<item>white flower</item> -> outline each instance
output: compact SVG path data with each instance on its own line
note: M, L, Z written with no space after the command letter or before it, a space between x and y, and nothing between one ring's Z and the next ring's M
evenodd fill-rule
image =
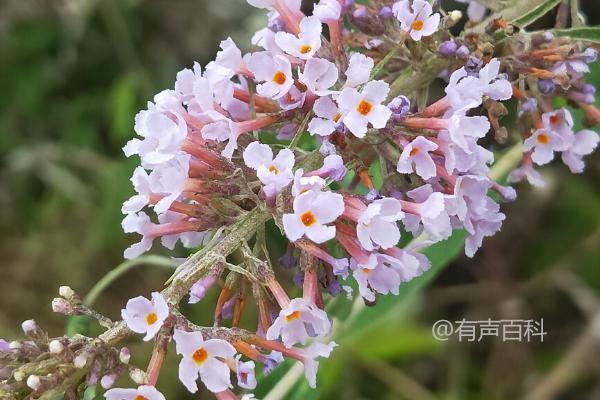
M497 58L492 58L479 72L479 80L482 86L482 91L484 95L494 100L507 100L511 98L513 92L511 83L506 78L505 74L499 74L500 62Z
M265 337L270 340L276 340L279 336L286 347L290 347L297 343L304 344L311 337L322 337L328 335L331 329L331 322L325 312L319 308L314 303L302 298L296 298L291 300L289 304L280 311L279 315L268 330Z
M277 99L286 95L294 82L292 74L290 61L285 56L276 55L272 57L266 52L258 52L251 55L248 60L247 64L250 71L254 74L255 78L258 82L265 82L257 85L257 93L262 96Z
M165 235L161 236L161 242L163 246L171 250L173 250L177 242L180 241L183 246L187 248L194 248L206 242L208 237L207 232L189 231L175 234ZM176 223L188 218L184 215L176 212L166 211L158 216L158 219L161 224Z
M193 98L194 94L194 85L196 81L202 77L202 70L201 65L194 61L193 69L186 68L178 72L176 76L175 90L186 104Z
M471 151L467 141L466 137L479 138L484 137L490 128L490 124L487 118L483 116L467 116L455 113L449 118L447 130L451 140L466 152Z
M264 185L263 189L267 197L273 197L285 187L293 180L293 176L292 169L295 161L293 152L288 149L284 149L280 150L276 157L273 158L273 153L270 146L257 141L249 144L242 155L246 166L257 171L257 175L259 179Z
M429 152L435 151L438 147L438 145L422 136L419 136L406 146L405 146L397 164L397 171L403 173L409 173L413 172L413 166L417 174L426 180L431 178L437 175L436 166Z
M313 110L316 116L309 123L308 130L312 135L327 136L333 133L336 129L336 127L340 122L342 116L335 102L329 97L320 97L315 102L313 106Z
M330 88L338 81L338 70L334 63L327 60L319 58L313 58L306 61L303 71L299 75L299 81L305 84L310 91L320 96L323 96L331 93Z
M382 198L373 202L367 206L365 210L361 213L356 226L358 240L364 249L371 250L380 245L383 249L395 246L398 242L400 238L400 231L396 222L404 217L399 201L392 198Z
M139 112L135 118L135 132L144 139L133 138L123 148L124 153L128 157L134 154L138 154L142 161L143 166L150 167L159 165L173 158L180 149L183 142L186 138L188 133L187 125L181 116L174 114L174 120L158 110L149 103L149 109Z
M164 195L164 197L155 204L154 209L157 214L166 212L172 204L175 201L180 197L185 188L185 184L189 176L189 164L191 157L189 154L179 153L169 161L162 164L151 172L148 178L151 191L154 193ZM138 178L143 179L140 172ZM146 189L144 182L142 188Z
M149 177L146 171L141 167L137 167L130 179L137 193L137 194L133 196L124 202L121 211L125 214L139 211L148 204L150 195L152 194Z
M440 15L436 13L432 15L432 7L426 0L413 0L411 8L410 0L403 0L393 4L393 12L396 17L401 23L401 29L409 33L412 39L418 41L423 37L432 35L437 30L440 20Z
M127 303L126 308L121 311L121 316L129 328L136 333L145 333L144 341L148 341L156 335L162 326L169 313L168 306L163 296L157 292L152 292L152 301L140 296L130 299Z
M284 230L286 235L290 241L295 241L306 235L308 238L316 243L323 243L335 237L336 230L334 226L327 226L326 224L333 222L342 214L344 207L343 197L340 194L328 192L318 192L310 190L295 197L293 204L294 213L290 214L283 214L283 220Z
M341 93L338 99L338 104L344 116L342 121L346 126L355 136L360 138L364 137L367 131L367 126L369 123L375 128L380 129L385 127L391 115L391 110L387 107L381 104L385 99L389 91L389 85L383 81L369 81L360 93L355 88L349 87L345 88Z
M232 387L230 379L230 369L223 360L233 359L236 352L234 347L226 341L219 339L211 339L205 341L201 332L187 332L182 330L176 329L173 336L176 343L176 353L183 356L179 366L179 378L189 391L194 393L198 390L196 382L198 375L208 390L217 393Z
M206 68L209 69L219 66L231 71L231 75L239 73L243 64L242 55L241 50L237 46L233 40L230 37L225 40L221 41L220 46L221 50L217 53L215 61L208 64Z
M298 36L296 36L286 32L277 32L275 35L275 42L284 52L300 59L307 60L311 58L321 46L321 39L322 23L316 16L304 17L300 23L300 32Z
M346 79L345 87L356 87L369 81L371 71L374 67L374 63L373 59L361 53L352 53L349 61L349 65L345 73Z
M562 153L562 160L569 168L572 173L582 173L585 165L581 158L585 155L591 154L598 145L599 138L597 133L591 130L583 130L574 135L572 143L569 148Z
M397 271L383 263L380 263L376 254L370 254L367 263L363 264L359 264L355 259L351 259L350 266L354 277L357 282L361 296L371 302L375 301L375 293L386 294L391 293L397 295L399 292L399 288L401 280Z
M300 168L294 172L294 179L292 187L292 195L296 197L301 194L308 191L315 191L319 192L326 184L325 180L318 176L303 176L304 172L303 168Z
M339 0L320 0L320 2L314 6L313 15L317 17L321 22L325 23L337 21L340 19L342 7Z
M447 239L452 233L452 228L448 212L446 208L447 198L443 193L438 192L434 192L431 185L427 184L407 192L408 196L418 203L403 203L404 208L407 213L403 221L407 229L415 235L419 233L420 224L422 224L424 229L427 234L429 239L436 242Z
M104 395L106 400L165 400L165 397L153 386L146 385L142 385L135 389L126 389L116 388L106 391Z
M132 245L124 251L124 257L128 259L132 259L142 254L147 251L152 247L153 237L149 235L153 227L153 223L145 212L139 212L137 213L131 213L126 215L121 224L125 233L138 233L142 235L141 241Z
M558 134L548 129L542 128L534 131L523 143L523 151L529 151L533 150L531 158L536 164L541 165L549 163L554 157L554 151L558 151L564 147L564 141Z
M204 139L213 140L219 142L228 142L221 154L230 160L237 146L237 140L240 133L239 132L234 121L215 111L210 111L205 113L203 115L211 121L202 127L201 134Z

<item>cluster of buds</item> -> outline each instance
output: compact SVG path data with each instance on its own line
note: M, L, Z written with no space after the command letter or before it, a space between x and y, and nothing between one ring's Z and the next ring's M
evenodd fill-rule
M178 72L174 88L162 91L134 119L137 136L123 148L127 156L138 155L142 161L131 179L137 193L123 204L125 232L138 232L143 238L124 252L131 259L149 250L155 238L172 250L179 240L184 247L202 249L182 264L164 292L130 299L122 312L123 322L114 324L73 299L55 301L55 310L68 314L85 314L97 318L110 329L100 338L112 343L133 331L156 343L147 371L137 389L109 389L106 399L164 399L154 387L171 338L180 357L179 379L190 392L198 391L198 380L219 399L237 399L231 375L239 388L249 392L256 387L255 364L261 364L266 375L286 357L302 362L309 386L316 387L318 359L328 357L337 344L331 340L332 320L324 310L327 296L356 293L372 306L380 295L398 294L402 284L423 274L431 264L420 248L448 239L455 230L466 230L465 254L472 258L486 238L499 231L505 218L498 202L515 200L516 190L493 179L489 174L495 159L490 144L522 146L522 166L509 171L512 182L525 177L534 185L544 184L534 166L549 163L557 151L573 173L583 172L583 157L595 150L599 136L592 130L573 131L573 119L568 108L552 109L553 99L560 97L585 110L588 123L599 123L600 112L594 107L594 87L583 81L597 50L547 32L533 34L513 31L498 52L494 47L499 27L510 25L494 19L481 33L469 32L454 38L448 30L462 18L460 12L440 13L425 0L371 1L365 6L342 0L321 0L307 16L301 9L299 0L247 0L253 6L268 10L268 25L253 35L254 52L244 54L230 38L222 42L214 62ZM265 236L264 224L271 218L289 243L287 253L279 259L279 267L297 269L295 283L302 288L302 297L292 298L276 277ZM198 327L178 312L177 305L186 293L193 305L221 281L222 287L215 309L214 327ZM502 102L515 98L519 102L518 131L511 135L499 120L508 113ZM258 308L256 329L241 329L240 323L249 294ZM425 87L437 78L447 80L444 97L428 104ZM485 14L485 8L471 0L468 26L474 26ZM402 236L420 239L399 248ZM233 265L227 257L235 251L242 261ZM373 167L378 167L380 184L374 184ZM110 377L125 372L113 365ZM260 141L273 132L275 140ZM152 208L157 223L147 214ZM242 398L254 398L245 391ZM231 327L222 326L230 318Z

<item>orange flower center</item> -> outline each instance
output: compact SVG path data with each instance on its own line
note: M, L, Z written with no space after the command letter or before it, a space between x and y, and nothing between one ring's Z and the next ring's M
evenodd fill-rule
M410 157L413 157L418 154L420 150L418 150L420 149L415 147L411 149L410 154L409 152Z
M146 321L148 325L153 325L158 319L158 317L153 311L146 316Z
M300 218L303 224L307 227L311 226L316 223L316 218L312 211L309 210L301 214Z
M279 172L277 168L273 165L271 165L268 169L270 173L278 174Z
M199 366L201 366L208 358L208 354L206 350L202 347L198 349L193 353L192 357L194 361Z
M366 268L361 269L363 270L364 274L368 275L370 273L370 269Z
M411 28L416 31L420 31L423 29L424 25L423 21L421 20L416 20L411 24Z
M338 112L333 119L333 120L335 123L339 122L340 119L342 115L340 115L342 114Z
M301 54L305 54L309 53L312 49L312 46L308 45L302 45L300 48L300 52Z
M550 120L550 123L554 125L559 124L561 121L561 117L558 115L552 115L549 120Z
M287 316L286 315L286 320L288 323L293 321L299 318L300 317L300 313L299 311L295 311L293 312Z
M281 71L277 71L273 77L273 82L278 83L276 84L283 85L286 81L286 75Z
M141 395L136 395L134 399L135 400L148 400L147 398Z
M542 133L537 136L537 139L538 143L543 144L545 144L544 145L549 143L549 137L545 134Z
M372 110L373 106L371 103L366 100L362 99L357 108L357 110L360 114L365 115L370 114L368 113Z

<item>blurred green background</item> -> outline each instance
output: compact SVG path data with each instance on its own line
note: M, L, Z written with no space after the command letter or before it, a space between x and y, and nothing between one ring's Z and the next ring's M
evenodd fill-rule
M0 338L20 338L20 321L33 317L55 337L65 332L65 318L51 313L50 302L61 284L67 284L83 295L110 270L122 262L122 252L134 238L121 233L121 202L132 194L129 178L138 160L124 158L120 149L133 134L133 117L157 91L173 86L175 72L197 60L203 65L215 55L219 41L230 35L245 50L251 33L265 23L264 15L241 0L208 1L136 0L0 0L0 292ZM385 313L369 310L345 333L332 359L322 363L319 391L306 391L303 384L294 388L295 398L346 399L552 399L600 399L600 155L589 156L585 174L573 176L560 163L541 169L548 186L541 191L521 184L518 201L504 207L508 217L501 233L485 241L482 249L472 261L461 255L423 290L406 290L401 302L389 302ZM547 334L544 343L504 343L490 338L479 344L434 341L429 330L437 319L462 319L544 318ZM128 298L159 289L170 272L146 266L133 270L104 293L96 303L99 311L115 319ZM169 400L191 398L176 378L176 359L171 353L158 385ZM216 290L211 291L206 301L185 310L198 323L210 323ZM132 341L133 362L144 368L151 348ZM599 5L591 0L583 3L589 15L597 15ZM589 81L600 83L600 69L597 64ZM453 251L441 249L449 257ZM270 381L257 394L262 395ZM152 252L161 253L159 245Z

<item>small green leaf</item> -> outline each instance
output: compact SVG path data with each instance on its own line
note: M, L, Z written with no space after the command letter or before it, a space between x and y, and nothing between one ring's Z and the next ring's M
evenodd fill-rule
M600 26L596 26L594 27L582 27L562 29L555 29L551 31L555 34L560 37L568 37L574 39L583 40L598 43L600 43Z

